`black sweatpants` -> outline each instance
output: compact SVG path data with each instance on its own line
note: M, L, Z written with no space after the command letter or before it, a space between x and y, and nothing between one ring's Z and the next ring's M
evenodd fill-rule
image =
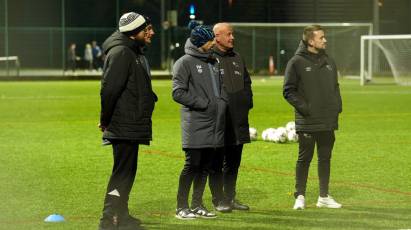
M211 160L216 150L211 148L204 148L202 149L184 149L186 158L183 170L181 172L179 179L179 184L177 196L177 209L184 208L189 208L188 202L188 198L191 186L193 183L193 195L191 205L192 208L199 207L197 206L202 205L202 198L204 191L211 163Z
M110 140L112 144L114 162L112 172L108 185L104 203L103 218L110 218L115 215L120 218L128 216L128 205L129 195L134 182L137 170L138 153L139 143L125 140Z
M299 195L305 195L308 175L311 159L312 161L315 145L317 145L318 163L318 172L320 192L320 196L323 197L327 196L328 192L329 185L330 171L330 163L332 152L333 147L335 139L334 131L323 131L319 132L298 132L299 144L299 154L298 159L296 163L296 173L295 198Z

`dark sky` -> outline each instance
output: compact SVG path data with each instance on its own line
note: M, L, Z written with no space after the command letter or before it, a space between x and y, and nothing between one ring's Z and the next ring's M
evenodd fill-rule
M372 22L372 8L373 0L249 0L232 0L231 7L226 0L163 0L166 4L166 10L170 9L177 10L179 25L184 26L188 23L188 7L192 2L196 5L198 18L208 24L212 24L220 20L235 22ZM118 13L115 0L65 0L65 19L67 27L115 27L117 23L117 13L121 14L130 11L142 12L151 18L155 25L160 26L160 0L118 0ZM8 0L9 26L30 27L58 27L62 25L62 0ZM381 33L411 33L411 0L381 0L380 14ZM4 11L0 9L0 25L4 25ZM6 0L0 0L2 9Z

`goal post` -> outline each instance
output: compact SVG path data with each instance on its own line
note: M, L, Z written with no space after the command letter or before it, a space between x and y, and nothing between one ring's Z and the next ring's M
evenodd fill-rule
M19 75L20 77L20 64L19 57L17 56L8 56L6 57L0 57L0 76L12 76L14 75L18 77Z
M361 59L360 84L365 85L369 83L393 83L401 85L411 85L411 67L410 63L411 57L411 34L406 35L369 35L361 36Z
M315 24L319 24L324 28L327 41L327 53L335 59L339 72L341 76L354 76L359 79L360 73L360 39L362 35L369 35L373 33L373 27L372 23L317 23L313 22L291 23L242 23L230 22L234 29L235 45L235 50L239 52L245 60L248 68L253 74L262 75L276 75L283 75L288 61L294 54L302 37L303 30L307 26ZM271 68L273 63L276 68Z

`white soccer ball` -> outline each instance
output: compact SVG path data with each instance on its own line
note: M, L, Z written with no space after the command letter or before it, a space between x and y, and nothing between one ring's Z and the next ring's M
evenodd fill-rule
M274 133L270 133L269 140L270 141L276 143L279 141L279 137L275 131Z
M287 123L286 126L286 130L288 131L295 130L295 122L293 121L291 121Z
M261 136L264 141L268 141L268 134L267 130L265 130L263 131Z
M293 142L297 142L298 140L298 136L295 130L292 130L287 133L287 137L288 141Z
M276 134L277 138L276 142L281 143L283 143L287 141L287 132L286 128L282 127L280 127L276 129Z
M271 128L269 128L265 130L262 133L262 139L265 141L272 141L273 135L273 134L275 131L275 129Z
M257 140L258 133L256 128L251 127L250 126L249 131L250 138L252 141Z
M277 141L277 137L276 134L275 129L270 129L268 132L268 141L275 142Z

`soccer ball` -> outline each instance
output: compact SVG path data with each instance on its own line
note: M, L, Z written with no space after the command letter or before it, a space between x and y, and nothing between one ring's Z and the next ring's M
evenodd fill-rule
M287 123L285 127L271 128L265 129L262 133L262 140L277 143L286 143L287 141L292 142L297 142L298 140L298 136L295 129L295 121L291 121ZM251 132L250 130L250 134L251 136Z
M276 138L275 142L280 143L285 143L287 140L287 132L286 128L282 127L280 127L276 129Z
M250 139L254 141L255 140L257 140L258 133L256 129L252 127L250 127L249 130Z
M287 123L286 126L286 130L288 131L295 130L295 122L293 121L291 121Z
M276 129L271 128L269 128L265 130L262 133L262 139L265 141L272 141L275 130Z
M298 140L298 136L295 130L292 130L287 133L287 137L288 141L293 142L297 142Z

